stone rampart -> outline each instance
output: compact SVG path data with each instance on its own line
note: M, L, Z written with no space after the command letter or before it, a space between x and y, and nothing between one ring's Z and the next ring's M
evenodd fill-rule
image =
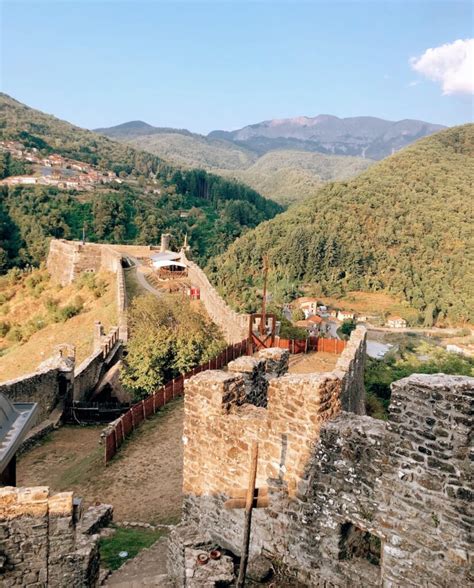
M233 344L238 343L248 337L249 323L249 315L237 313L231 309L211 284L202 269L195 263L185 258L183 253L183 260L188 267L188 276L193 286L199 287L200 291L200 297L208 314L214 323L219 326L228 344Z
M331 373L282 376L268 379L267 406L254 406L248 380L260 381L262 371L257 362L243 371L204 372L186 381L184 437L184 510L182 526L172 540L172 550L178 552L188 528L239 555L243 532L243 511L224 509L224 502L248 485L250 442L259 441L257 487L268 489L269 506L254 511L250 549L253 556L262 553L283 563L289 572L309 586L434 586L469 585L469 556L468 532L473 521L469 506L473 491L468 479L469 419L474 391L474 378L437 375L412 376L393 385L389 423L349 411L358 411L362 394L362 355L366 337L360 328L353 335L346 354ZM183 577L183 570L170 566L176 577Z
M150 247L120 246L105 245L53 239L50 243L47 265L48 270L52 278L63 285L70 284L83 273L89 272L94 273L103 269L114 273L116 277L116 298L119 333L121 339L126 343L128 336L126 313L126 292L124 271L122 265L122 258L128 249L136 255L137 251L150 252Z
M65 360L58 354L53 357L42 364L36 372L8 381L0 383L0 392L13 402L36 402L39 407L38 421L41 421L48 418L50 414L56 406L64 401L71 392L73 377L74 364L69 360Z
M19 488L5 487L0 489L0 576L2 586L46 586L54 588L94 586L98 585L99 567L98 536L82 531L80 509L75 507L72 491L51 495L47 487ZM95 509L89 509L85 518L90 519Z
M120 359L122 345L119 336L119 328L114 327L107 336L103 336L99 342L98 348L78 366L74 373L73 392L72 400L76 401L87 401L91 392L93 392L95 388L101 379L114 363Z

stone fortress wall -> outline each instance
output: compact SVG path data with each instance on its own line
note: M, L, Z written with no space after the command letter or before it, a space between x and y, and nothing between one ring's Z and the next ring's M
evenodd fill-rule
M283 563L288 570L310 586L445 586L469 584L469 525L473 522L468 503L473 491L468 485L469 412L474 392L474 378L452 376L413 376L394 384L389 422L372 419L362 414L365 331L358 327L333 373L282 376L283 350L265 350L267 357L241 358L226 371L206 371L185 382L184 462L184 500L183 521L174 533L171 543L170 571L186 586L185 546L190 536L205 543L209 539L239 555L243 532L243 510L225 510L224 502L248 485L250 443L255 440L260 444L256 487L268 489L269 507L253 510L251 555L264 554ZM262 381L262 372L266 372L267 388Z
M94 350L79 366L75 366L74 353L67 344L59 346L54 355L40 365L35 372L0 384L0 392L14 402L36 402L39 406L38 420L41 424L31 432L26 441L25 447L30 446L30 439L38 440L60 423L64 404L68 400L87 400L87 395L98 382L100 378L119 356L122 344L127 341L126 296L124 274L121 262L122 254L106 246L52 239L47 261L47 267L52 278L63 285L69 284L83 272L96 272L103 268L116 274L117 291L116 300L119 325L97 338Z
M90 243L52 239L50 245L47 261L47 268L53 279L63 285L70 284L83 273L89 272L94 273L104 269L116 274L116 298L119 332L120 337L123 341L127 340L128 335L126 317L126 293L124 271L122 265L123 252L127 251L127 246L112 246ZM150 248L129 246L130 250L136 251L142 249L149 252Z
M228 344L232 344L239 343L248 337L249 327L249 315L237 313L231 309L217 291L211 284L203 270L196 264L185 257L184 253L182 253L182 260L188 267L188 276L193 286L200 287L200 297L210 318L219 326Z
M112 508L107 506L93 507L83 514L78 504L74 502L72 491L50 495L48 487L17 488L2 487L0 492L0 582L2 586L47 586L51 588L78 588L97 585L99 576L99 559L97 529L112 518Z
M57 405L63 401L72 390L74 363L67 359L65 360L59 352L40 366L36 372L14 379L0 383L0 393L7 397L11 402L36 402L39 407L38 420L42 421L48 418L50 414Z

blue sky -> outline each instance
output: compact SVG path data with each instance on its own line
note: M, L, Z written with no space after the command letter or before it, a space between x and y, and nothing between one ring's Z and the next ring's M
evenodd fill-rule
M202 3L197 1L97 2L3 0L1 20L1 90L29 105L88 128L112 125L139 118L155 125L185 128L198 132L236 128L266 119L326 113L343 117L369 115L392 119L414 118L450 125L472 121L472 97L465 93L444 94L441 85L413 69L408 61L433 47L472 37L472 3L460 1L377 1L249 2L241 0Z

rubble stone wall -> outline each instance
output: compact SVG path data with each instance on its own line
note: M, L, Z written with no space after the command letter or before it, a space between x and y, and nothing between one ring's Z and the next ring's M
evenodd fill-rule
M2 586L47 586L53 588L96 586L98 582L99 568L98 535L92 535L82 532L79 513L75 511L72 492L67 492L51 495L47 487L20 488L4 487L0 489L0 582Z
M53 409L70 393L71 387L73 365L70 370L66 371L61 367L46 368L16 379L4 382L0 384L0 393L4 394L11 402L36 402L39 406L38 420L41 421L48 418Z
M228 344L233 344L238 343L248 337L249 321L249 315L237 313L231 309L211 284L202 269L195 263L186 259L183 253L183 261L188 265L188 276L192 286L197 286L200 290L200 297L212 321L219 326Z
M259 357L249 370L204 372L186 381L184 439L184 510L181 543L193 529L239 555L243 533L243 510L223 508L225 501L247 487L251 441L259 441L257 488L268 488L269 507L254 510L250 548L253 555L262 553L284 563L290 573L309 586L435 586L470 585L468 531L473 522L470 507L472 488L468 483L469 419L474 391L474 379L460 376L416 375L393 384L390 419L387 423L344 409L344 405L358 411L361 398L362 353L366 336L359 330L351 340L352 357L344 356L332 374L284 375L268 381L267 407L253 405L248 391L250 374L260 377Z
M108 335L101 337L98 349L94 350L77 368L74 373L73 394L73 400L78 401L87 401L89 393L93 392L102 377L121 357L122 343L118 335L120 329L113 327Z

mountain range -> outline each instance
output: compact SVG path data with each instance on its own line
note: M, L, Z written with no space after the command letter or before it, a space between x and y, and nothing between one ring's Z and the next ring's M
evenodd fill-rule
M155 154L181 167L200 167L226 177L232 177L245 183L259 191L265 196L286 204L311 196L327 181L349 179L369 167L373 162L386 156L418 139L445 128L441 126L416 120L389 121L373 117L340 118L328 115L271 120L247 126L235 131L213 131L206 136L194 133L187 130L153 126L142 121L132 121L112 127L95 129L99 133Z
M234 242L224 254L212 260L208 267L208 273L230 303L240 310L255 311L259 306L258 298L262 287L262 258L267 255L270 267L269 287L275 301L283 302L296 288L309 287L319 296L339 295L356 290L389 292L418 313L415 324L427 326L434 324L458 324L474 320L473 276L472 189L474 178L474 124L444 130L424 139L377 163L351 181L330 183L319 190L314 196L294 205L285 212L247 232Z

